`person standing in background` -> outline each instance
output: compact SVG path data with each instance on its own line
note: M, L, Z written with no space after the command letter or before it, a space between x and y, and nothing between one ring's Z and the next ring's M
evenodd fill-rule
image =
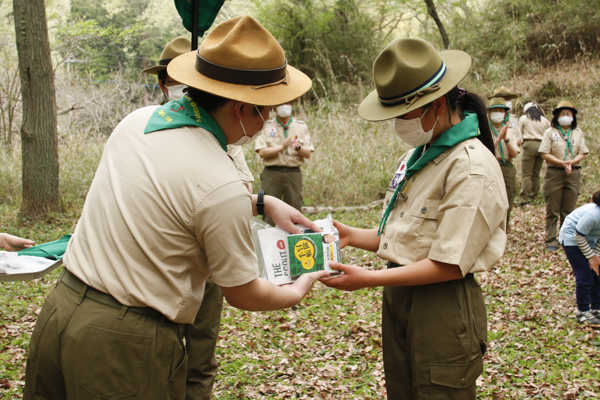
M581 162L589 151L582 131L577 126L577 111L570 101L562 100L553 111L553 117L550 128L545 131L539 149L542 157L546 162L547 167L543 185L543 192L546 204L546 246L548 251L556 251L558 246L557 233L557 226L559 215L561 225L567 216L575 209L580 190Z
M521 160L521 187L519 203L520 206L526 205L532 202L537 198L540 188L540 174L543 162L542 156L539 152L539 148L545 131L551 126L544 114L537 104L533 102L529 102L524 107L524 115L520 117L518 126L523 138L523 152Z
M600 257L600 190L592 194L592 203L579 207L567 216L560 230L559 241L564 250L575 275L576 283L577 322L594 327L600 328Z
M209 400L218 370L215 353L219 333L223 303L223 295L221 289L209 277L205 284L205 292L201 307L193 324L186 325L185 330L186 343L188 354L188 373L186 387L186 400ZM191 43L190 39L180 36L169 42L161 54L158 65L144 69L145 73L157 75L159 86L164 96L163 104L167 102L180 99L187 91L187 87L174 79L167 73L167 67L172 59L191 50ZM242 146L227 145L227 152L251 194L254 179L245 159Z
M518 98L520 96L518 94L513 92L506 86L500 86L494 90L493 94L488 99L499 98L504 99L508 108L508 112L505 118L505 122L508 126L514 130L517 142L517 147L521 146L522 142L522 133L518 126L518 117L510 112L514 107L513 100Z
M507 123L505 118L509 111L504 99L497 97L490 100L488 108L488 113L490 120L489 125L494 138L495 156L499 163L504 179L507 195L508 205L506 225L506 231L509 232L510 223L510 216L516 190L516 169L511 161L518 155L520 150L516 142L516 137L514 129L510 128Z
M265 194L270 195L282 200L298 210L302 208L302 174L300 166L304 165L314 150L309 131L305 123L292 118L292 102L276 106L276 117L268 122L262 133L256 141L255 150L262 159L264 168L261 174L261 188ZM273 220L267 216L264 220L273 226Z

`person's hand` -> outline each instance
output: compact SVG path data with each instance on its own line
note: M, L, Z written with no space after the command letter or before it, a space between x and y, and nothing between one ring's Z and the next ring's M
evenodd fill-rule
M342 223L337 221L334 218L333 223L334 227L338 230L340 243L340 248L343 248L351 243L351 228L346 225Z
M302 299L310 291L315 281L322 279L327 279L330 273L327 271L317 271L315 272L309 273L301 275L297 280L287 286L289 288L293 290L297 290Z
M352 291L363 288L368 286L368 277L372 272L360 267L351 265L347 265L336 262L330 262L330 268L344 272L342 275L329 278L326 278L319 280L324 284L329 287L341 290Z
M499 139L504 139L506 135L508 127L508 125L504 125L501 129L498 135Z
M8 251L18 251L27 248L31 247L36 243L33 241L15 236L5 233L0 233L0 248L4 248Z
M293 137L289 137L285 139L282 145L282 151L284 151L293 143L294 139Z
M300 144L301 146L300 140L296 137L295 137L291 145L291 147L295 150Z
M570 174L572 171L572 161L564 161L563 166L567 174Z
M597 276L600 276L600 258L596 255L595 255L587 261L589 261L590 268L595 272Z
M299 211L282 201L272 196L264 195L265 213L272 218L277 226L293 234L298 234L303 232L294 225L296 224L301 224L316 232L321 232L321 229L316 224L306 217Z

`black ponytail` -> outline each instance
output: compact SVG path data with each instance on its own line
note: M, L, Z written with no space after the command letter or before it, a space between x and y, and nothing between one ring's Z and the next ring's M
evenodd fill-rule
M446 98L452 112L458 111L462 119L466 111L470 111L476 113L478 120L480 134L478 138L484 145L487 148L493 153L495 152L494 143L489 125L486 107L484 101L475 93L465 91L457 86L446 94Z

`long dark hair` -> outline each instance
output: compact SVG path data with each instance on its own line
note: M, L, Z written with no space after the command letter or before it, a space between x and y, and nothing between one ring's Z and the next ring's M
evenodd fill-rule
M467 110L476 113L478 120L480 134L478 138L484 145L487 148L493 153L495 152L493 139L488 120L486 106L481 97L474 93L466 91L456 86L445 95L451 111L453 112L458 110L462 118Z
M529 119L534 120L539 122L540 121L542 116L545 116L542 110L535 105L534 105L529 108L528 109L525 113Z
M558 129L560 125L558 121L560 110L555 110L554 116L551 122L552 126ZM577 128L577 119L576 114L573 110L569 109L572 113L573 118L573 122L571 124L571 129L573 130Z

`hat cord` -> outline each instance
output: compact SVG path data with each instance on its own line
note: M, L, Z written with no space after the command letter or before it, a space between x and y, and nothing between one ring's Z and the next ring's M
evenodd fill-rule
M285 85L289 84L290 79L289 74L289 72L286 68L286 76L282 79L278 81L258 86L251 87L252 90L256 90L267 87L277 85L281 83L285 84Z
M409 108L418 100L425 95L431 92L437 91L441 86L443 83L443 81L435 84L429 87L420 90L410 95L405 98L405 102L407 103L407 108Z

